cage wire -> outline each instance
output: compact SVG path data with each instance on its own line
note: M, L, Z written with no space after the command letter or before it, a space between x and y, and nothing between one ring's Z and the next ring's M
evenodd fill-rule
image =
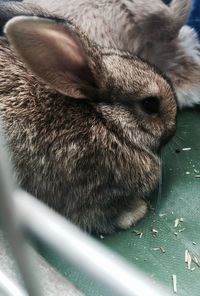
M134 266L130 265L122 258L109 250L93 238L83 232L63 217L24 191L17 189L13 181L13 175L9 163L9 159L2 131L0 134L0 219L3 231L4 231L9 242L24 283L24 287L19 285L12 281L0 266L0 289L1 295L12 296L38 296L47 295L42 288L41 277L39 277L37 270L38 266L36 258L31 251L26 235L26 229L40 240L46 243L61 256L67 261L77 267L93 279L112 291L112 295L141 296L147 295L150 296L164 296L171 295L163 288L153 282L146 276L135 268ZM50 295L83 295L68 290L68 286L64 286L65 294L57 292ZM56 275L57 279L56 285L64 280Z

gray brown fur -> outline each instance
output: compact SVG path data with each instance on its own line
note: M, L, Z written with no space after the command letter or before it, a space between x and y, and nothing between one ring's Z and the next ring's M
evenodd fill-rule
M86 53L90 53L88 59L95 82L95 88L87 88L86 99L73 99L56 91L36 76L12 50L5 39L1 38L0 45L0 112L6 133L11 156L16 172L18 184L85 230L106 233L112 232L119 227L126 228L120 218L127 213L136 214L134 223L145 214L145 204L143 200L155 187L159 180L160 170L159 150L169 140L175 131L176 113L176 101L172 87L154 68L134 56L118 51L106 51L102 52L88 41L84 35L78 34ZM160 114L152 117L141 111L140 102L143 98L157 95L160 99ZM143 204L144 213L137 213ZM68 24L60 25L68 27ZM72 94L69 87L69 94Z

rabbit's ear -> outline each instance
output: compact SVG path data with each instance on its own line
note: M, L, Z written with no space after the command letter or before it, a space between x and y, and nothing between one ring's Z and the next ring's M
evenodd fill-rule
M97 49L91 47L88 40L83 34L79 34L75 28L70 24L60 20L40 18L36 17L15 17L6 24L4 31L9 41L17 53L33 72L39 77L52 88L68 96L76 98L82 98L87 97L92 89L94 89L96 85L95 72L95 67L100 71L98 63L100 58L97 53Z
M184 24L185 25L188 19L192 9L192 0L172 0L170 4L170 11L174 21L175 25L175 29L178 33Z

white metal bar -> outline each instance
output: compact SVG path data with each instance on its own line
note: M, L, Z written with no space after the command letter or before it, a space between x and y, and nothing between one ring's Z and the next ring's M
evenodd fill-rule
M24 283L30 296L40 296L39 287L39 283L36 279L36 272L34 272L33 265L29 251L27 243L23 235L19 224L20 220L15 208L13 200L12 194L14 187L14 183L12 179L9 165L9 161L7 153L5 149L6 145L3 139L3 133L1 129L0 130L0 186L0 214L1 224L6 234L11 246L14 255L20 271L24 280Z
M40 280L41 292L43 296L82 296L86 295L81 292L63 275L62 275L54 268L41 256L30 246L31 259L32 259L37 267L37 275ZM5 239L5 236L1 230L0 233L0 269L9 280L9 282L4 281L4 277L0 276L0 296L10 295L12 293L7 293L4 295L3 291L7 289L3 288L3 287L7 282L8 290L13 292L12 296L16 296L18 295L9 283L10 282L17 286L22 287L23 286L23 282L19 274L19 271L16 265L15 259L13 257L10 251L10 247L8 243Z
M80 268L85 272L89 274L98 281L104 284L118 295L135 296L142 296L146 295L151 296L165 296L169 295L165 290L151 282L147 277L131 266L124 260L110 251L102 245L81 231L65 219L42 203L23 191L14 191L14 197L17 209L24 227L35 234L40 239L52 247L62 256L73 264Z
M28 296L26 292L20 287L11 280L5 273L0 270L0 291L3 292L3 295L10 296Z

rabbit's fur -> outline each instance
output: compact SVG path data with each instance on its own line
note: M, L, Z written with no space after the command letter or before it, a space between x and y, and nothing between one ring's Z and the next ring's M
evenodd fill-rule
M42 200L85 230L106 233L112 232L118 228L126 229L143 217L147 209L145 198L155 187L160 177L160 165L159 154L161 147L174 135L176 122L176 99L170 83L150 65L135 56L116 50L100 50L89 39L70 23L56 18L16 17L5 26L5 32L11 47L3 37L0 41L0 113L7 136L7 140L19 183L22 187ZM156 106L151 105L152 99Z
M25 3L34 3L50 11L71 19L85 31L89 34L90 38L102 46L115 47L118 49L128 51L141 57L149 62L154 64L172 80L177 94L179 106L181 107L193 105L200 102L200 48L198 38L196 32L191 28L185 25L191 9L192 0L173 0L169 6L165 5L161 0L94 0L61 0L57 1L51 0L24 0Z

